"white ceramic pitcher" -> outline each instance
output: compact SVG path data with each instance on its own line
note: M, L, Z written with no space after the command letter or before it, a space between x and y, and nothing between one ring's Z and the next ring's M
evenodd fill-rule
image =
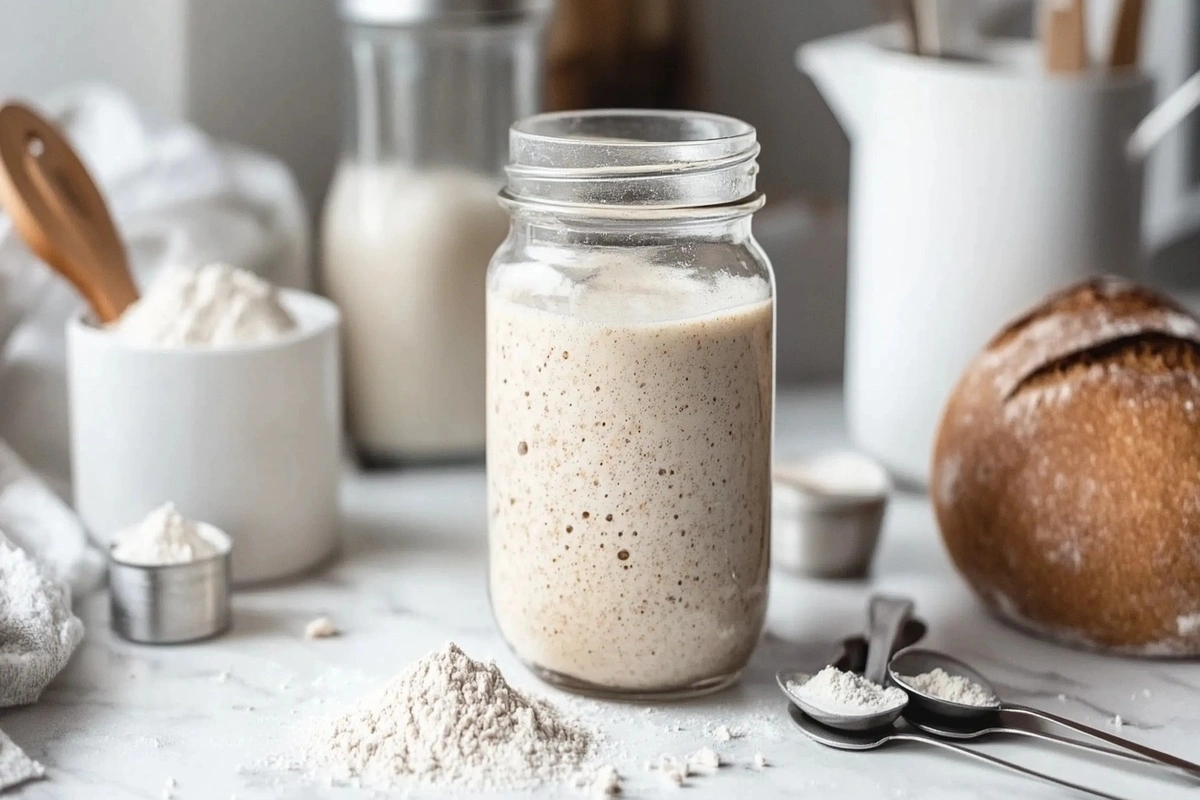
M1153 79L1138 72L1046 76L1035 42L985 41L980 62L919 58L890 47L899 30L881 27L808 43L798 50L798 65L813 79L851 139L851 161L845 414L856 445L880 458L898 477L925 483L932 444L944 401L967 362L1005 322L1059 286L1093 274L1133 275L1139 268L1143 157L1200 99L1200 78L1192 78L1148 117L1153 95Z

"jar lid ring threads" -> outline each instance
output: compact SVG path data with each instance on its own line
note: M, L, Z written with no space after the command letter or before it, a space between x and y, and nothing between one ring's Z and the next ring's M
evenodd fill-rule
M613 208L646 212L738 205L756 200L757 157L760 149L753 126L734 118L705 112L619 109L544 113L518 121L510 130L510 163L506 170L508 181L503 198L514 203L557 208Z

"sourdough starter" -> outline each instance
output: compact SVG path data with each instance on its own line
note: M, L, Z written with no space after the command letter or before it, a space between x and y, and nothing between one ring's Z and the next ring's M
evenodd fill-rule
M525 662L576 680L619 691L669 691L738 674L761 631L767 594L773 383L773 309L768 282L758 277L694 278L640 261L616 261L548 300L546 290L557 274L545 265L519 265L537 287L527 292L510 280L503 296L493 289L488 298L488 463L492 604L501 631Z
M345 164L339 169L326 206L323 231L324 288L342 310L349 429L358 447L369 455L385 458L422 459L478 455L484 447L484 281L489 260L508 233L508 216L496 201L497 184L486 178L459 171L416 172L404 167Z

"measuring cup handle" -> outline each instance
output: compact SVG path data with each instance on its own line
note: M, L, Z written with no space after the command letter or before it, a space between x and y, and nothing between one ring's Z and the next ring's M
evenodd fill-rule
M892 736L892 740L904 740L920 742L938 747L1029 777L1071 789L1083 793L1108 800L1124 800L1117 796L1033 770L1011 762L937 738L911 732L899 732Z
M1200 779L1200 765L1138 743L1125 738L1046 711L1029 707L1004 704L1000 710L1016 715L1025 715L1061 726L1078 733L1137 754L1158 763L1178 769L1195 779Z
M1186 80L1152 110L1138 123L1126 144L1127 155L1133 160L1141 162L1168 133L1200 106L1200 72L1196 72Z

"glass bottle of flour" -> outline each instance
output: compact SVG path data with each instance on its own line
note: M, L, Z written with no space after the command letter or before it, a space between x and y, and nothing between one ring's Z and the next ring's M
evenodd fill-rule
M774 383L774 281L769 262L751 234L751 216L763 202L755 187L758 146L753 127L732 118L690 112L596 111L538 115L514 125L504 202L513 217L513 232L491 262L487 287L487 450L491 602L499 628L516 653L542 678L571 690L639 698L681 696L720 689L738 678L761 633L767 601Z
M333 181L322 218L322 286L342 310L347 409L350 435L365 463L385 464L481 457L484 447L484 276L489 258L508 233L509 219L496 200L507 152L507 132L513 121L537 110L542 55L541 32L553 0L340 0L354 93L346 109L344 154Z

